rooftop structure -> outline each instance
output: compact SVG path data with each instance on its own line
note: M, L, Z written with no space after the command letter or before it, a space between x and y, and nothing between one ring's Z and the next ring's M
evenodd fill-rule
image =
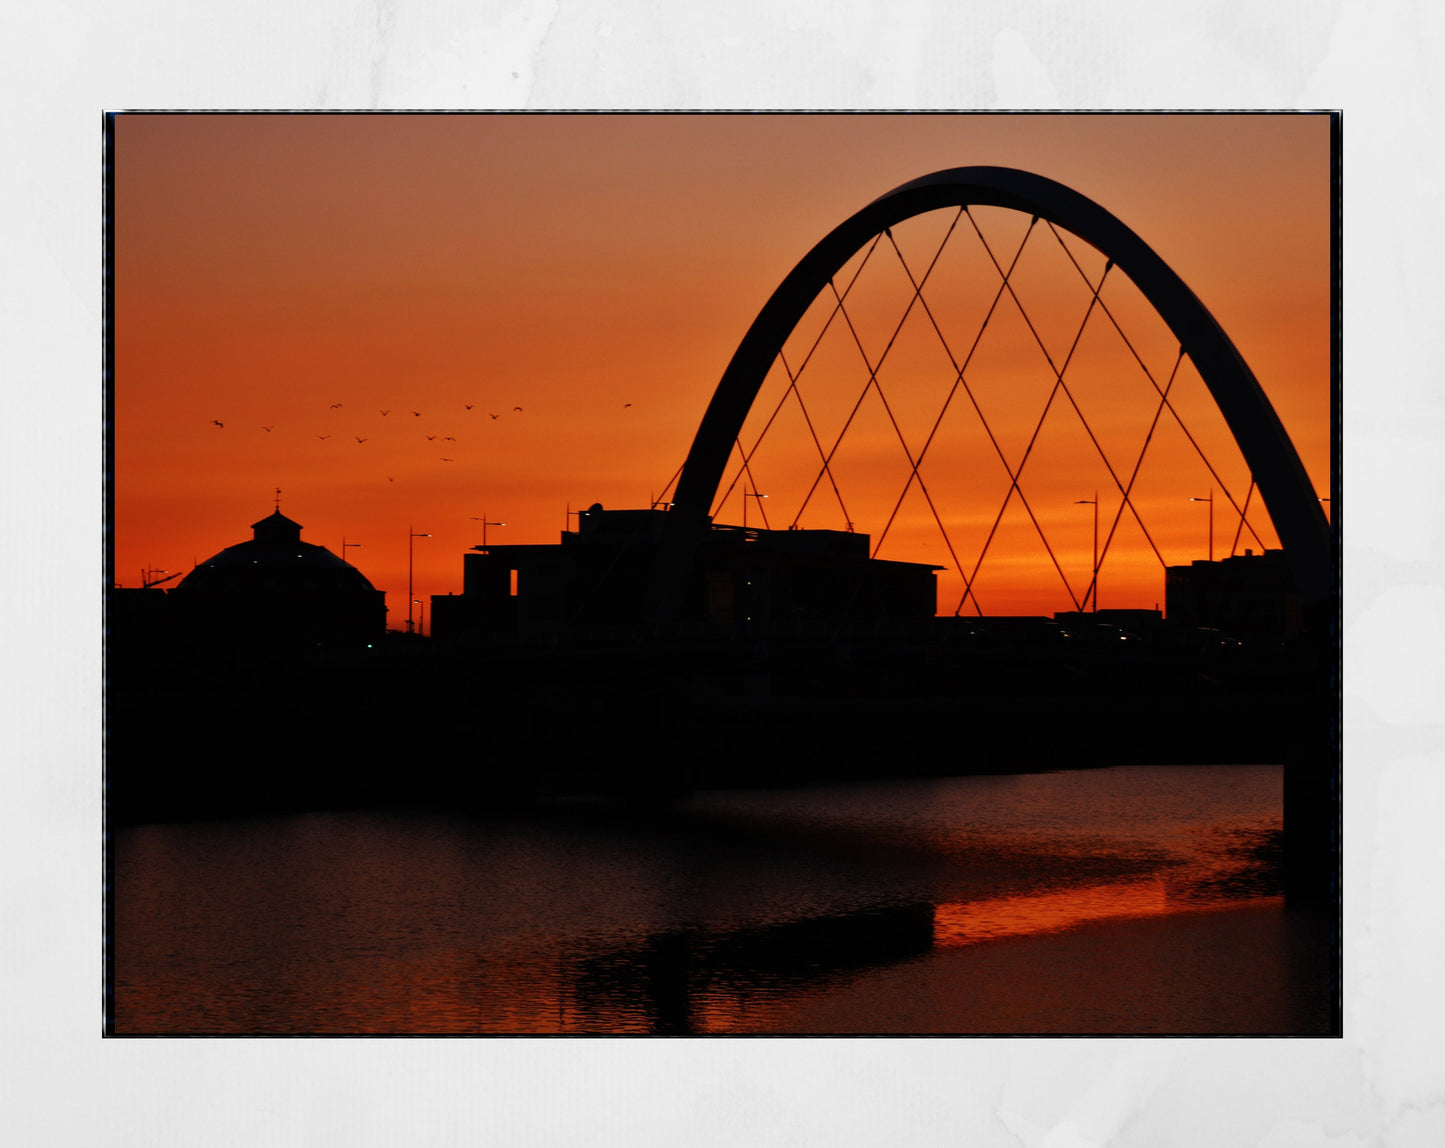
M828 530L765 530L710 524L687 573L680 623L731 632L741 628L795 631L840 623L902 622L933 618L936 607L936 566L870 559L868 535ZM669 512L661 510L607 510L597 503L578 514L578 530L564 532L558 544L477 547L464 556L464 594L433 597L433 633L438 637L466 635L524 639L637 627L647 619L648 596Z
M1197 560L1188 565L1166 568L1166 616L1173 625L1214 628L1240 637L1283 638L1297 634L1303 627L1300 600L1290 566L1283 550L1267 550L1257 555L1247 549L1244 554L1213 562Z
M253 539L227 548L197 565L167 596L177 631L189 644L225 649L233 646L286 648L354 645L379 640L385 627L384 592L374 588L359 570L323 547L300 540L302 526L277 511L252 525Z

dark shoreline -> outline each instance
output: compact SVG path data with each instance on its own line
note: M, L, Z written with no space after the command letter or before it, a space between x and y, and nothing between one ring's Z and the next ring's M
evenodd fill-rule
M797 646L759 641L705 649L636 647L490 652L416 644L360 657L194 663L180 668L112 663L107 695L107 805L112 824L315 809L426 805L487 807L564 794L598 794L643 803L664 802L697 789L750 788L1137 764L1221 764L1289 761L1320 717L1320 695L1308 665L1282 659L1082 655L1030 649L958 650L929 643L859 643Z

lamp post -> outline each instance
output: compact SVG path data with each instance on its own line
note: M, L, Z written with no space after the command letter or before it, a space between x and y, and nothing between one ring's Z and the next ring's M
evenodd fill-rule
M471 516L471 520L482 522L483 535L482 550L486 550L487 546L486 535L487 526L506 526L506 522L494 521L489 521L484 514L479 518L475 516Z
M1192 497L1188 500L1196 502L1207 502L1209 505L1209 547L1208 552L1211 563L1213 559L1213 492L1211 487L1208 498L1202 498Z
M414 540L419 537L428 538L432 536L428 533L417 533L409 526L408 565L408 606L407 629L408 634L414 633L413 614L414 597L413 582L414 556Z
M423 600L415 598L413 604L418 607L418 636L425 636L425 605Z
M344 562L346 561L345 554L345 550L348 548L362 548L364 544L356 543L347 543L344 536L341 546L341 552L340 556Z
M759 500L765 499L769 495L757 493L755 488L751 491L745 489L744 493L743 510L743 526L745 530L747 526L747 516L746 511L748 498Z
M1077 500L1075 505L1088 504L1093 506L1092 576L1091 589L1093 601L1092 612L1097 613L1098 605L1097 601L1099 564L1098 559L1098 495L1096 491L1092 500Z

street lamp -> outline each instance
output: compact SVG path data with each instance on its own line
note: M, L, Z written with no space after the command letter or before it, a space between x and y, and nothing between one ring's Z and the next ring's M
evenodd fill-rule
M487 520L485 514L479 518L475 516L471 516L471 520L481 522L483 531L483 541L481 549L485 551L487 547L486 534L486 530L489 525L496 526L506 526L506 522L495 522Z
M1203 498L1191 497L1189 501L1199 502L1203 501L1209 503L1209 560L1213 562L1213 492L1211 487L1209 497Z
M1096 490L1093 500L1077 500L1075 505L1088 504L1093 506L1093 532L1092 567L1093 573L1091 585L1093 600L1093 612L1097 613L1098 606L1097 601L1099 564L1098 559L1098 495Z
M409 525L408 567L408 605L407 634L414 633L413 614L413 578L414 560L413 556L414 540L419 537L428 538L432 536L428 533L417 533Z
M362 548L364 544L356 543L347 543L344 536L341 546L341 552L340 556L344 562L346 561L345 556L345 550L348 548Z
M413 604L418 607L418 632L419 636L425 636L425 626L424 621L425 605L422 599L414 599Z
M751 492L745 489L743 504L743 526L745 530L747 526L747 516L746 511L748 498L759 500L767 498L768 494L758 494L754 488Z

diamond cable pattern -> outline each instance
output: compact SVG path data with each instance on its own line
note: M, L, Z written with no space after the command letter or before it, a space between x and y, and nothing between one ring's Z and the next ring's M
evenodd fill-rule
M971 599L976 613L984 614L973 588L1013 498L1017 497L1075 609L1083 609L1039 518L1022 489L1022 475L1061 391L1121 498L1081 600L1088 602L1127 508L1161 567L1168 565L1134 500L1135 485L1166 409L1239 517L1231 555L1246 529L1264 549L1262 538L1247 517L1256 483L1253 477L1241 507L1170 398L1186 353L1182 346L1162 387L1101 293L1115 263L1109 258L1096 285L1051 220L1043 221L1091 295L1062 361L1056 362L1013 282L1014 273L1041 217L1034 216L1005 268L968 206L959 206L921 275L916 274L889 226L874 235L844 288L839 289L836 275L826 279L834 304L795 370L780 346L775 361L788 382L749 449L738 435L733 442L741 463L713 508L716 514L728 500L739 482L746 479L759 506L765 529L771 529L752 461L791 395L797 404L820 464L788 529L797 527L825 477L849 531L855 529L836 470L836 457L871 390L875 392L910 469L871 550L876 559L916 482L964 588L953 614L960 614ZM921 469L960 388L964 392L1010 483L971 569L967 570ZM1096 309L1102 313L1160 399L1126 482L1121 477L1066 377ZM1008 295L1055 380L1016 467L1011 465L969 379L968 371L1004 295ZM953 372L953 380L916 454L879 377L915 307L922 312ZM1000 282L962 360L956 355L924 290L964 215ZM868 375L831 446L825 450L818 424L804 399L800 380L839 317ZM876 359L871 357L848 305L855 288L882 240L888 240L912 292ZM682 473L681 467L664 489L663 498Z

